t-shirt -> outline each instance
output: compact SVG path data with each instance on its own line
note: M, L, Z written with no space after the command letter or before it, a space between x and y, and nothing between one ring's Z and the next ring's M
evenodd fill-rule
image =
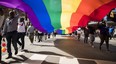
M83 32L81 30L77 30L77 34L81 34Z
M17 31L17 26L19 15L17 15L12 19L7 18L5 22L5 24L3 29L4 33L8 32Z
M28 33L34 33L35 28L33 26L29 26L28 29Z
M41 34L42 32L38 30L38 33Z
M25 26L24 22L18 22L17 32L25 32Z

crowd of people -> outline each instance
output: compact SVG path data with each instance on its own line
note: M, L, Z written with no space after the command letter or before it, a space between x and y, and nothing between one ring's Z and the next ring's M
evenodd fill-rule
M19 48L17 44L19 44L19 47L20 45L22 52L25 48L25 36L28 36L30 40L30 41L32 45L34 41L35 40L33 39L38 40L38 42L42 42L43 40L43 36L45 37L45 41L48 37L49 39L51 34L49 33L44 33L34 28L32 24L31 23L26 20L28 20L26 16L27 15L22 12L22 11L15 9L8 9L7 7L7 10L2 8L0 8L0 50L1 48L1 43L2 39L6 39L7 41L7 47L8 57L6 59L12 58L11 44L13 45L15 52L14 54L17 55L18 53L18 48ZM80 39L80 38L83 32L84 32L84 43L89 43L93 48L94 46L95 37L96 33L97 33L100 38L101 42L100 40L100 45L99 47L100 51L105 40L106 43L107 51L109 51L109 39L112 39L115 29L113 26L107 26L107 24L103 21L100 25L99 23L97 28L91 27L93 26L88 26L84 28L78 28L75 32L71 33L77 38L78 38L79 41ZM53 37L56 37L57 32L55 30L53 33ZM0 63L1 61L1 56L2 58L1 54L2 56L1 50L0 52ZM88 42L88 38L89 36L90 40ZM22 40L19 40L20 39Z
M45 33L42 32L33 27L33 26L28 20L26 16L26 14L25 14L21 11L17 9L1 8L0 9L0 48L1 50L1 46L2 40L6 40L7 44L7 48L8 56L6 59L12 58L12 55L11 44L13 45L15 52L14 54L16 55L18 54L18 50L20 47L22 52L25 48L25 36L28 36L31 43L32 45L34 41L35 40L33 39L38 40L38 42L42 42L43 38L44 35L45 37L45 41L48 37L49 39L51 34ZM54 30L53 34L54 38L56 36L56 32ZM2 53L0 50L0 63L1 61ZM35 38L33 37L35 36Z
M80 42L80 38L83 32L84 36L84 43L86 43L90 44L90 46L94 48L94 44L95 38L97 35L100 39L100 43L99 47L100 51L104 42L107 44L106 45L107 51L109 51L109 40L112 39L113 36L115 31L115 27L111 25L108 25L105 21L101 21L101 23L98 23L96 27L91 25L89 25L85 27L79 28L74 32L73 31L72 35L75 36ZM70 34L70 35L71 35L71 34Z

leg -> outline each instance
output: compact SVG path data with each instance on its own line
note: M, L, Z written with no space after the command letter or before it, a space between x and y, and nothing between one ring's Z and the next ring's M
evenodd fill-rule
M104 42L104 36L102 35L100 35L100 41L101 39L100 45L99 49L100 48L101 51L101 47Z
M34 33L32 33L32 43L34 40Z
M19 32L17 35L17 42L21 47L22 44L19 40L20 37L21 39L21 34Z
M47 40L47 34L45 34L45 40Z
M8 58L12 57L11 46L11 33L8 33L6 36L7 43L7 47L8 57L6 58Z
M107 51L109 51L109 38L110 37L106 36L105 41L106 43Z
M38 42L40 42L40 34L38 32Z
M48 38L50 38L50 34L48 34Z
M25 39L25 33L22 33L21 38L22 45L22 49L24 49L25 42L24 37Z
M15 50L15 56L18 52L17 41L17 32L12 32L12 43Z
M29 38L31 42L32 43L33 43L32 32L29 36Z
M43 36L43 32L40 36L40 40L42 41Z
M89 35L90 39L90 45L93 46L93 35L91 34Z
M78 40L80 40L80 34L76 35L78 36Z
M1 44L2 36L0 34L0 49L1 51ZM2 58L2 53L0 50L0 63Z
M84 35L84 43L87 43L88 41L88 36L86 35Z
M88 43L88 35L86 38L86 43Z

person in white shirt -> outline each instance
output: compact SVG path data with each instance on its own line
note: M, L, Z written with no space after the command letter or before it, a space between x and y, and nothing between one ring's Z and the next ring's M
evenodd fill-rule
M24 18L20 18L18 23L17 32L18 32L17 39L18 44L23 48L21 48L23 51L24 48L25 42L24 38L25 40L25 32L26 34L25 25ZM19 40L21 37L21 43Z
M82 32L81 28L78 28L77 31L77 35L79 41L82 33Z

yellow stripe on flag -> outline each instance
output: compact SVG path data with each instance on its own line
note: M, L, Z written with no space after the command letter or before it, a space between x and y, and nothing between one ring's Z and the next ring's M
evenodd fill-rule
M82 0L62 0L62 10L61 19L61 23L62 29L67 29L65 28L70 27L70 21L72 13L76 12L77 9L81 1ZM66 30L66 33L68 33L68 30Z

